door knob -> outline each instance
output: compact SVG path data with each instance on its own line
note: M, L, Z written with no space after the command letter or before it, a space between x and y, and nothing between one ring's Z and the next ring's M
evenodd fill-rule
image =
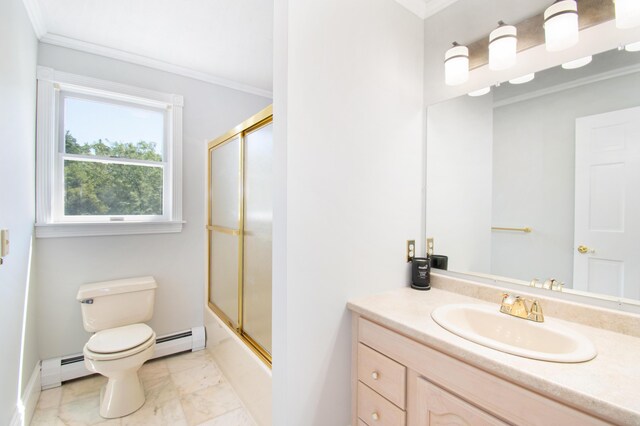
M582 254L590 253L594 253L595 251L595 250L583 245L579 245L577 249L578 252Z

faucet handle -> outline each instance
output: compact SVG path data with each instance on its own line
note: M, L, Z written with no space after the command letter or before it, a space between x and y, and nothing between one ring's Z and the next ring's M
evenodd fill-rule
M527 319L537 322L544 322L544 317L542 309L540 304L537 300L533 300L529 309L529 313L528 314Z
M500 312L509 314L511 310L511 308L513 304L514 297L510 295L510 294L506 292L502 294L501 306L500 307Z

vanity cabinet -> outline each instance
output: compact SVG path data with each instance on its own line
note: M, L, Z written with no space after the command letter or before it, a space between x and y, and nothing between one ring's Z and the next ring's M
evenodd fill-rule
M446 391L421 377L417 377L415 400L415 425L426 426L446 425L455 426L465 426L469 425L480 426L507 426L507 424Z
M354 313L353 318L353 415L352 424L372 426L481 425L537 425L541 426L558 425L603 425L610 424L581 410L568 406L445 354L395 331L377 324Z

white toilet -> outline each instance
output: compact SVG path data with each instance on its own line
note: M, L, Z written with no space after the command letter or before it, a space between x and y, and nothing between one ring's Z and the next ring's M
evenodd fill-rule
M158 284L152 276L140 277L81 285L76 298L81 302L84 329L94 333L83 348L85 363L87 368L108 378L108 382L101 392L100 415L105 418L115 418L125 416L139 409L145 402L144 390L137 374L140 367L154 355L156 336L154 332L145 322L150 320L153 314L155 293Z

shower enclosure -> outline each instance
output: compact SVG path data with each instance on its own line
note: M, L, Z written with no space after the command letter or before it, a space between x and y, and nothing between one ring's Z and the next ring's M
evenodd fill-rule
M271 366L271 334L272 314L271 310L272 211L272 107L270 106L208 144L208 221L207 225L208 243L208 306L262 359Z

